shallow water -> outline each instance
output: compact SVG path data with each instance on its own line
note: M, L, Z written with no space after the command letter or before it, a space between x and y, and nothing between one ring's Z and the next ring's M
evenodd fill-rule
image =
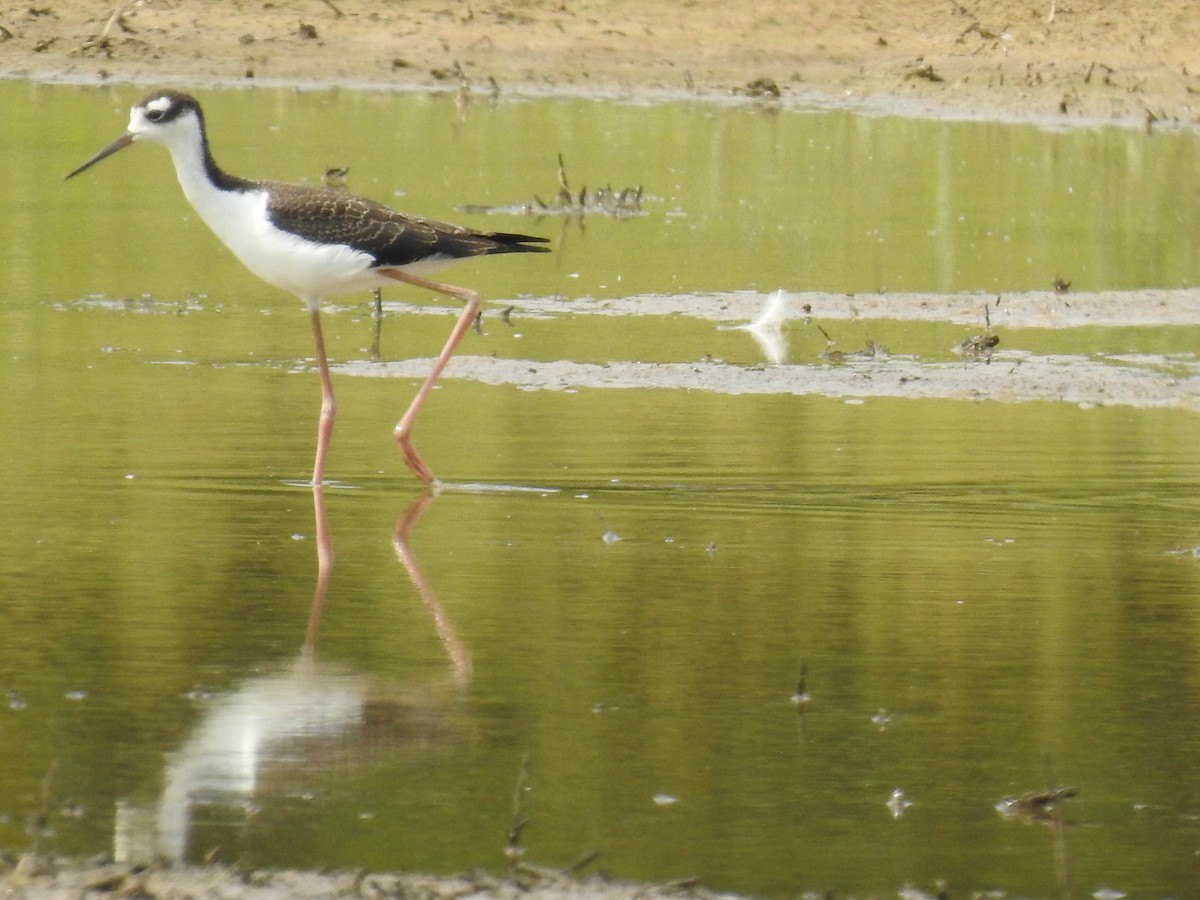
M887 894L904 885L1058 896L1054 827L996 813L1000 798L1067 782L1079 792L1062 810L1071 880L1081 894L1108 887L1140 897L1183 896L1195 882L1200 823L1200 591L1194 317L1142 325L1007 326L1002 311L1063 277L1076 292L1166 290L1166 305L1194 300L1200 157L1195 134L916 121L763 107L538 100L456 108L450 96L267 90L205 94L217 159L237 173L314 180L329 165L349 165L351 187L416 213L553 237L555 255L476 262L453 272L494 302L417 425L417 445L449 486L424 508L389 434L454 313L419 294L389 294L376 350L368 297L339 298L324 319L341 402L324 499L335 562L322 588L310 471L318 393L307 324L295 301L253 281L195 221L160 149L136 146L66 185L60 177L121 131L137 91L0 84L0 132L11 174L0 200L3 521L0 626L0 844L66 852L244 860L247 864L502 871L514 821L527 862L564 867L595 848L599 866L619 877L664 880L697 874L710 886L777 897L816 890ZM1046 393L1067 397L1098 368L1145 368L1170 404L1005 396L868 390L869 382L977 378L1061 360ZM559 150L573 187L644 185L646 215L620 220L467 215L455 207L552 198ZM977 321L823 315L811 292L981 292ZM778 366L741 325L779 288L793 293ZM990 327L1002 338L992 362L959 360L950 348ZM544 384L535 369L586 365L611 368L632 385L579 376ZM788 389L737 392L703 379L714 365L738 381L784 378ZM823 352L860 350L874 340L896 360L831 361ZM692 367L699 381L651 379L634 364ZM625 298L664 297L683 308L633 316ZM886 803L897 788L913 803L896 818ZM720 293L732 313L701 312ZM792 702L802 669L809 703ZM808 378L838 391L794 388Z

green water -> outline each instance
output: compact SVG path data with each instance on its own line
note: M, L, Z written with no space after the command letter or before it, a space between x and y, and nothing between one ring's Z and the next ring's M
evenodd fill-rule
M423 596L397 556L392 533L420 492L395 452L390 430L416 388L412 380L342 377L326 499L335 560L313 651L302 653L318 579L311 471L318 389L307 322L296 301L254 281L204 229L183 199L161 149L137 145L66 185L61 176L118 134L139 91L0 84L7 181L0 198L0 456L7 479L0 500L0 690L0 846L29 847L28 819L46 807L45 847L66 854L141 850L276 865L504 871L508 831L518 817L527 862L564 867L595 848L599 867L619 877L662 880L697 875L712 887L784 898L807 890L889 895L904 884L1058 897L1053 828L1000 817L1000 798L1068 782L1066 853L1077 894L1110 887L1137 897L1186 896L1200 880L1200 565L1188 551L1200 544L1196 413L1116 407L738 395L673 389L533 391L447 379L418 422L417 443L436 471L456 481L542 488L436 496L408 543L427 590ZM349 165L351 187L415 213L553 237L555 255L475 262L452 272L491 300L744 290L1023 292L1070 279L1074 290L1184 288L1199 283L1200 158L1195 134L920 121L757 107L541 100L455 108L450 96L257 90L204 93L216 158L237 173L314 181L327 166ZM486 321L463 352L530 360L763 361L746 336L675 315ZM621 221L467 216L454 208L552 197L558 151L574 187L644 185L647 215ZM1032 334L1025 342L1043 353L1183 352L1194 346L1195 328L1087 329ZM395 292L379 341L383 360L433 356L449 328L448 316L402 314L392 303L429 297ZM343 298L325 319L330 356L339 364L371 358L369 296ZM870 333L944 354L960 329L882 321ZM814 364L823 342L797 331L793 352ZM896 819L885 804L898 787L914 804ZM802 663L811 703L791 703ZM515 813L513 795L525 759L526 789Z

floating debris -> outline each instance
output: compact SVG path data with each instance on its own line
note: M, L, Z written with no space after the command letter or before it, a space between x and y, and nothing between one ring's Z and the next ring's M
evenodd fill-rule
M895 819L897 819L904 815L913 804L913 802L901 788L895 788L891 794L886 804Z
M953 348L953 352L965 359L974 360L983 359L986 363L990 363L994 351L1000 341L999 336L992 334L976 335L966 339Z
M886 360L891 356L887 348L868 337L864 349L856 351L842 351L835 348L836 342L821 325L815 325L825 338L827 349L818 355L819 359L834 363L843 363L858 360L872 360L879 361Z
M860 360L866 360L879 361L888 359L891 355L887 348L873 340L868 338L864 349L855 351L843 351L831 348L818 355L820 359L833 363L845 363Z
M349 170L349 166L342 166L327 168L321 179L324 186L334 190L347 191L347 179Z
M800 672L796 689L790 699L792 703L800 707L808 704L812 699L806 687L807 673L807 668L806 661L802 659L800 666Z
M145 314L183 315L204 310L201 300L205 299L205 295L194 295L178 300L160 300L149 294L144 294L139 297L108 298L100 294L90 294L76 299L49 303L50 307L56 311L63 312L78 310L101 310Z
M1041 792L1028 792L1016 797L1003 797L994 808L1005 818L1021 818L1036 821L1053 821L1056 806L1065 800L1076 796L1077 792L1074 787L1060 785Z
M894 716L881 707L878 712L870 718L872 723L876 725L880 731L886 730L894 721Z
M983 307L985 329L984 333L965 339L953 348L953 352L966 359L983 359L986 363L990 364L994 349L999 343L999 337L991 332L990 310L986 303ZM998 308L1001 299L998 295L995 302Z
M779 98L782 92L776 81L768 77L760 77L750 81L743 86L733 88L730 93L735 95L764 98Z
M604 527L604 531L601 538L605 544L610 545L617 543L623 540L622 536L615 531L611 526L609 522L604 519L599 513L596 513L597 518Z
M558 215L581 218L587 215L606 215L616 219L645 214L642 208L643 188L639 185L618 190L609 185L593 190L583 187L576 191L571 188L566 176L563 155L559 152L557 173L559 188L553 200L548 203L535 194L532 201L528 202L498 206L471 204L459 206L458 210L465 213L481 214L534 215Z

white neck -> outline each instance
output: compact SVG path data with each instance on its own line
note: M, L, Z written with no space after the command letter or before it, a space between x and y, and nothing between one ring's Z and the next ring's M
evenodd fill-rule
M231 178L218 170L207 151L198 122L190 120L185 128L173 133L165 143L171 155L179 182L186 197L201 218L217 236L236 250L239 244L238 234L245 230L248 219L246 207L261 204L264 198L260 191L246 190L251 185L238 179ZM215 184L213 178L227 180L228 184Z

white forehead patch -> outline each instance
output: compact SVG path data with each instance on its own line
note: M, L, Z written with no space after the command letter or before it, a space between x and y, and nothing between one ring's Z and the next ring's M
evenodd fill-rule
M164 112L171 106L172 102L171 98L167 97L158 97L146 103L146 108L153 111Z

